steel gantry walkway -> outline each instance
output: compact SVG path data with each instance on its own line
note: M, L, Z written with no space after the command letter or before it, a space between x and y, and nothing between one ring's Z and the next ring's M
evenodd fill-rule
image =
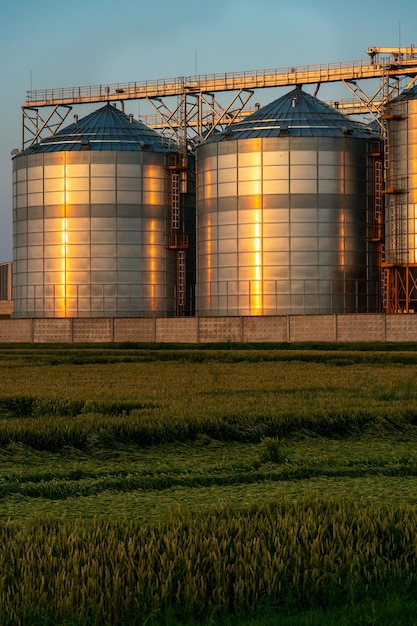
M255 91L268 88L313 84L317 85L315 94L321 84L339 82L345 84L354 100L333 102L334 106L349 114L367 113L378 119L383 105L392 94L399 92L400 84L414 82L417 76L417 47L373 48L367 50L368 60L239 72L204 75L157 80L27 91L27 99L22 106L22 149L37 142L42 138L57 132L74 106L104 102L120 102L123 109L124 102L132 100L146 100L156 112L151 125L166 136L170 136L192 148L196 143L219 129L223 129L239 119L250 110L248 104ZM379 79L378 87L370 96L358 83L370 79ZM225 103L220 103L219 94L229 94Z
M183 315L185 308L185 258L188 242L184 229L182 198L186 188L187 166L187 152L219 130L223 130L260 106L249 104L255 92L262 89L316 84L314 96L323 83L343 83L351 98L329 102L346 115L368 115L380 124L384 149L375 156L376 199L368 237L384 267L384 193L391 193L389 188L383 189L387 171L388 143L384 120L384 109L389 100L414 83L417 78L417 49L413 47L383 48L372 47L366 51L368 58L360 61L291 67L286 68L193 76L168 79L30 91L22 107L22 149L38 143L41 139L55 134L61 127L73 108L79 105L110 102L119 103L122 109L127 101L142 100L148 103L153 113L140 119L166 137L175 139L182 149L172 162L167 163L171 184L171 225L166 245L175 252L177 263L176 291L177 315ZM417 290L417 281L410 267L394 267L381 273L386 282L383 287L383 308L388 312L410 309L408 305ZM374 90L369 94L363 86L364 80L367 86Z

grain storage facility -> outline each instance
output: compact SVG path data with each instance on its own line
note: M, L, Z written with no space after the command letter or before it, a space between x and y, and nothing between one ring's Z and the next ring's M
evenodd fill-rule
M174 316L185 303L184 285L185 281L184 255L187 244L178 198L178 190L183 181L184 165L176 144L163 138L156 132L110 105L105 106L70 125L18 154L13 160L14 194L14 311L15 317L89 317Z
M30 91L22 108L22 150L13 150L14 201L13 296L15 317L214 317L352 314L361 313L413 313L417 311L416 89L417 51L411 48L367 48L368 60L132 82ZM355 99L325 103L316 97L322 83L339 83L347 87ZM247 107L253 93L270 88L288 88L289 93L265 106ZM125 101L142 100L154 110L140 122L123 113ZM94 103L103 103L104 107L64 128L63 123L72 108ZM380 80L380 87L367 96L361 82Z
M201 144L197 149L197 266L196 309L197 315L264 315L374 312L378 310L378 293L377 258L368 230L374 214L375 154L380 158L379 135L297 87L292 91Z
M387 131L387 167L385 187L385 259L383 267L387 289L385 307L388 313L417 312L417 138L417 86L404 91L397 97L388 102L384 115Z

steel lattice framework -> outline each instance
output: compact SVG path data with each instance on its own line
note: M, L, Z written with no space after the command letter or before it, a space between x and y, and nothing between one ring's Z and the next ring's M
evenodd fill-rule
M386 312L411 312L416 301L417 281L412 266L387 265L384 261L384 215L382 193L393 193L386 179L388 160L388 144L384 122L384 111L387 103L405 88L411 87L417 78L417 49L413 47L383 48L371 47L366 52L369 58L359 61L220 74L203 75L170 79L30 91L22 107L22 149L38 143L41 139L55 134L61 127L74 107L93 103L118 102L123 110L125 101L142 100L150 104L154 113L140 118L148 125L167 137L175 139L183 148L182 161L169 166L173 188L186 168L186 150L192 150L197 144L257 109L249 103L256 92L263 89L316 84L314 96L323 83L339 83L344 84L350 95L349 99L330 102L331 105L348 115L367 115L380 123L384 144L384 153L379 161L379 186L368 240L375 242L377 253L382 261L381 265L383 285L383 307ZM182 296L185 278L184 253L188 243L183 231L174 223L168 238L168 247L176 251L177 263L178 314L182 314ZM172 218L177 216L178 208L173 195L172 206ZM371 85L372 93L368 93L363 84Z
M397 94L402 87L411 85L417 77L417 49L413 47L385 48L374 48L367 49L368 59L359 61L292 67L287 68L204 75L157 80L29 91L22 107L22 149L58 131L74 106L102 102L120 102L122 107L127 100L145 100L154 108L155 115L144 120L166 136L171 137L190 148L203 139L237 121L253 110L248 105L255 92L261 89L310 84L317 84L315 95L322 83L343 83L354 98L349 100L340 100L331 104L347 114L369 114L379 121L382 108L390 97ZM370 79L378 79L378 87L373 93L367 94L361 83ZM221 103L221 98L226 98L225 103Z

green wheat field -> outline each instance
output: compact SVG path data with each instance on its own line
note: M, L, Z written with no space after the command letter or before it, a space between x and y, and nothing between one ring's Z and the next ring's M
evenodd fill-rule
M0 345L0 626L232 625L237 626L304 625L417 624L417 345L228 345L186 346L115 344L86 346Z

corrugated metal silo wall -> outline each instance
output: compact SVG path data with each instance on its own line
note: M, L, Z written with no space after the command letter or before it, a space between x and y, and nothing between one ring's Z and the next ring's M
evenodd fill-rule
M404 96L395 100L388 105L386 113L387 122L388 164L386 185L387 193L385 230L386 234L386 261L395 265L408 264L415 264L417 260L417 98Z
M378 310L375 272L368 273L367 221L369 208L372 204L368 182L367 140L350 137L276 137L222 141L200 145L197 150L197 266L196 309L197 315L263 315L366 312Z
M170 215L168 178L163 153L101 151L54 152L16 157L13 162L14 198L14 304L16 317L92 317L171 316L175 310L175 253L166 246Z

